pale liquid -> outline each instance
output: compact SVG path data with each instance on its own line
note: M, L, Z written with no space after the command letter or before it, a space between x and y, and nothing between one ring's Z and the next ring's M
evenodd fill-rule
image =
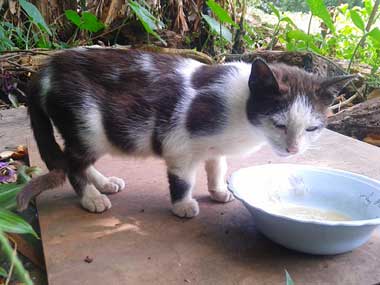
M285 207L278 208L275 212L279 214L284 215L291 218L295 218L312 220L331 221L351 221L352 219L350 217L334 211L317 209L318 208L313 208L298 206L283 206Z

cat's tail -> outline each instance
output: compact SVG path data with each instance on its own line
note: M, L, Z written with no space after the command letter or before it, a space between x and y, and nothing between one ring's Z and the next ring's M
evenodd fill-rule
M48 173L32 179L20 192L17 197L17 202L18 210L22 211L28 207L29 201L42 192L59 186L65 182L66 176L66 160L63 152L61 148L55 140L53 127L49 117L42 106L41 96L45 96L40 91L40 83L37 81L33 81L30 86L28 97L28 111L32 128L39 152L49 171Z

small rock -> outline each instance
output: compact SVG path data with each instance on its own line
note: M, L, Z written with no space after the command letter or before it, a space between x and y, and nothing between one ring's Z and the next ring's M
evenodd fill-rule
M141 214L142 213L146 211L143 209L140 210Z
M191 281L187 279L184 279L184 282L187 283L191 283Z
M87 263L92 263L93 262L93 258L88 256L85 256L87 257L83 260Z

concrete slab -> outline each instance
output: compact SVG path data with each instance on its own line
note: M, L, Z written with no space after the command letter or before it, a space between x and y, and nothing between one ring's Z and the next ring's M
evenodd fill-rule
M123 284L285 284L284 268L288 270L296 284L374 284L380 281L380 235L377 231L368 243L353 252L336 256L314 256L297 253L274 244L257 232L252 218L240 202L236 201L226 204L213 203L208 198L204 171L200 169L195 195L200 203L200 216L190 220L183 220L173 216L169 210L169 196L164 163L155 159L137 160L107 157L98 162L98 168L106 174L123 177L127 182L127 188L124 192L110 196L113 206L108 212L101 214L90 214L80 208L78 200L69 185L43 194L37 199L49 285ZM292 162L334 167L367 175L374 178L380 178L380 149L326 130L319 143L318 148L310 151L302 157L286 160L275 157L268 148L248 158L230 160L230 172L238 168L258 164L281 162ZM30 150L32 165L40 163L35 147L31 145ZM87 256L92 259L91 263L84 262Z

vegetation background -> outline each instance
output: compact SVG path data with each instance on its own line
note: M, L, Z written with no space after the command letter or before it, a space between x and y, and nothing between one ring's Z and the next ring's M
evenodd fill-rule
M89 45L112 46L116 48L141 48L190 56L208 63L223 62L229 58L245 59L244 55L253 52L276 57L279 51L290 52L290 61L299 56L310 55L333 67L337 74L361 73L361 80L347 88L337 99L330 112L337 118L355 104L362 106L361 116L372 118L371 110L380 111L380 23L379 0L277 0L273 1L245 0L22 0L0 0L0 108L17 107L26 103L25 96L26 82L39 68L43 59L58 50L72 47ZM0 152L0 242L2 255L7 261L0 260L0 283L9 284L18 279L25 284L34 284L17 255L17 243L12 240L12 234L27 234L38 238L38 233L25 220L15 213L16 195L37 169L29 168L19 161L20 155L25 157L25 150L20 149L6 156ZM377 133L365 132L361 139L380 145L380 125ZM293 284L290 276L286 271L286 284Z

